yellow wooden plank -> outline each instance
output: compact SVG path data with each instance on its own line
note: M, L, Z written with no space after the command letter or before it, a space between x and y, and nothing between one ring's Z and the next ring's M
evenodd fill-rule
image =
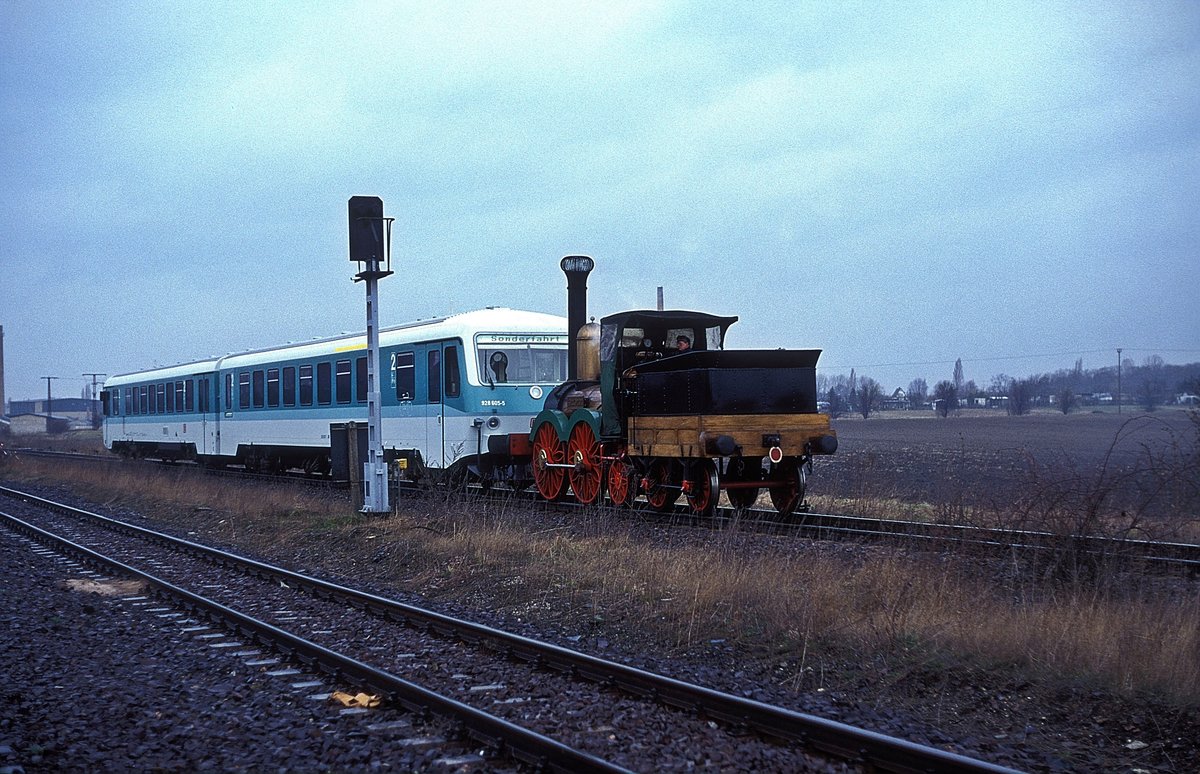
M752 415L700 415L633 417L629 421L629 445L632 453L643 456L687 457L706 456L702 436L728 435L732 437L745 456L760 456L769 450L762 445L763 434L771 434L780 436L780 446L786 456L803 455L805 445L824 435L834 435L827 414L756 414Z

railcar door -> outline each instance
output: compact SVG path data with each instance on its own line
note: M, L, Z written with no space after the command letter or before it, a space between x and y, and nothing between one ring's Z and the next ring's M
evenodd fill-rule
M200 441L197 453L202 456L206 456L217 453L215 446L217 416L215 396L217 383L216 374L205 373L195 375L196 393L196 410L200 418Z
M462 346L457 340L430 344L426 352L427 400L428 409L425 458L426 466L445 469L466 452L460 436L462 388Z

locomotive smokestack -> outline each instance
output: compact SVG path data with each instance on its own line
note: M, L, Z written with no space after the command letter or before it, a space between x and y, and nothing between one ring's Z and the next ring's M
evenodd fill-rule
M567 276L568 302L568 337L569 341L568 364L568 380L578 379L577 352L577 333L586 324L587 300L587 278L594 266L594 260L587 256L566 256L560 262L560 267Z

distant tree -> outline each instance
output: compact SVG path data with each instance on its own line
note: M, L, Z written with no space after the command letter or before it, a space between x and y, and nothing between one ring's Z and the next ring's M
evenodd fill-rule
M1032 406L1034 395L1034 379L1013 379L1010 383L1008 393L1008 413L1017 416L1028 414Z
M1145 359L1140 384L1137 389L1137 399L1140 406L1148 412L1154 412L1165 400L1166 392L1165 365L1162 356L1152 355Z
M1078 398L1070 388L1064 388L1057 393L1059 410L1065 415L1070 413L1078 404Z
M846 412L846 404L841 392L835 387L831 387L827 394L827 400L829 404L829 413L832 418L839 418Z
M1012 378L1002 373L993 375L989 387L989 392L990 396L1002 396L1007 394Z
M919 409L928 401L928 385L924 378L918 377L910 382L907 393L907 398L912 409Z
M964 373L961 358L957 359L956 360L953 373L953 385L955 388L957 395L963 395L964 377Z
M866 376L862 376L859 381L858 398L858 410L862 415L864 419L867 419L874 408L878 406L882 396L882 387L875 379Z
M984 393L979 389L974 380L968 380L959 390L960 403L965 401L969 406L974 404L974 399Z
M855 410L858 404L857 397L857 376L853 367L850 372L848 388L846 395L847 402L849 410Z
M936 412L944 418L948 416L950 412L956 410L958 405L957 391L953 383L944 379L936 384L934 389L933 396Z

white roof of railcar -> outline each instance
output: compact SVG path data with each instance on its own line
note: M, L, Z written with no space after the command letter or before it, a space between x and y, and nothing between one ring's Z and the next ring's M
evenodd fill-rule
M565 317L543 313L496 307L489 308L390 326L380 330L380 346L386 346L454 338L470 341L473 335L480 332L503 333L529 333L548 332L566 335L567 321ZM173 379L225 368L245 367L287 359L315 358L339 352L348 352L366 349L366 336L364 332L232 354L224 357L118 375L108 379L105 386L116 386L127 383Z

